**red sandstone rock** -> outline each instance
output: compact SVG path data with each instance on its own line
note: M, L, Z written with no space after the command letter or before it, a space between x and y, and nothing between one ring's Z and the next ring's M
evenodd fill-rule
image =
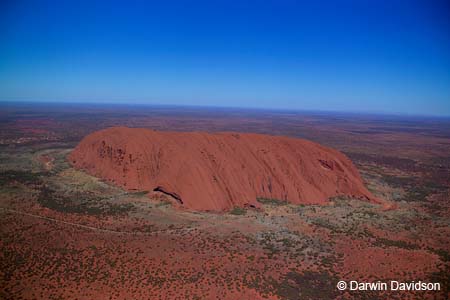
M231 133L177 132L163 132L137 128L114 127L93 133L84 138L71 154L69 160L75 167L83 169L93 175L110 181L129 190L156 190L170 195L182 206L189 209L219 211L228 210L235 206L258 205L256 197L275 198L297 204L324 204L331 196L348 195L375 202L378 202L364 186L357 170L349 159L340 152L306 140L286 137L255 134Z

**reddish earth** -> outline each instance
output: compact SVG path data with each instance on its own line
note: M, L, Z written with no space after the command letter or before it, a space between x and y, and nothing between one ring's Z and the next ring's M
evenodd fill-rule
M0 293L0 299L231 299L271 299L275 300L322 299L450 299L450 120L354 115L180 108L91 106L52 106L1 107L0 112ZM165 200L171 197L160 193L128 192L74 169L68 164L67 155L85 136L95 131L117 125L131 127L143 127L166 131L247 132L305 138L342 151L356 164L366 185L374 195L395 204L396 209L386 210L369 202L337 197L323 205L291 205L271 199L260 199L262 210L234 209L227 213L212 213L175 209ZM335 287L339 280L365 282L397 280L403 282L418 281L440 283L440 291L340 291ZM44 129L48 134L35 133L27 129Z
M267 198L284 200L296 204L322 204L327 202L330 197L345 195L375 202L379 202L365 187L357 170L349 159L338 151L306 140L286 137L255 134L187 132L163 132L139 128L114 127L93 133L83 139L70 156L70 161L75 167L83 169L94 175L110 181L129 190L144 190L161 192L171 196L181 206L189 209L219 211L228 210L234 207L258 206L257 198Z

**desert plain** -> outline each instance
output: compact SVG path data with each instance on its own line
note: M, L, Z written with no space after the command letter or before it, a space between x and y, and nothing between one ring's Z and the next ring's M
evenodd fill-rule
M0 298L5 299L447 299L450 295L450 119L408 116L185 107L67 104L63 105L3 103L0 112ZM281 199L258 197L252 207L234 207L221 212L182 209L166 194L151 190L128 190L74 167L67 158L84 137L98 130L116 126L147 128L160 131L257 133L306 139L340 151L353 161L369 193L383 200L382 204L349 197L333 197L320 204L295 204ZM440 282L440 291L341 291L335 286L341 280L367 282L396 280L406 282L416 281Z

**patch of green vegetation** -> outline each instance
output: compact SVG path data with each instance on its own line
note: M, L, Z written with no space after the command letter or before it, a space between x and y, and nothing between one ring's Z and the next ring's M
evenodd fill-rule
M104 201L99 197L95 197L78 193L68 196L59 194L58 192L44 185L40 190L40 192L37 201L43 206L56 211L67 213L71 213L93 215L127 215L134 207L131 203L124 204L117 204Z
M54 166L51 172L56 174L70 168L70 165L68 161L67 157L72 149L61 149L52 153L52 157L54 158L53 164Z
M261 245L263 249L267 251L267 257L270 259L274 256L280 253L280 250L276 243L284 243L283 239L276 241L273 233L265 233L262 240L260 240L260 245Z
M132 192L128 194L131 196L139 197L143 196L145 196L150 192L148 191L138 191L136 192Z
M445 262L449 262L450 260L450 253L448 251L441 249L435 249L428 247L427 250L439 256L441 260Z
M278 206L287 205L288 203L288 202L284 200L274 199L276 198L271 198L257 197L256 201L257 200L260 203L266 205Z
M263 246L263 249L268 251L267 256L270 259L274 257L274 256L279 254L280 252L280 251L275 244L268 243Z
M404 188L408 187L412 185L416 182L416 179L413 177L402 177L390 175L383 174L382 177L384 182L393 187L400 188Z
M156 207L160 208L161 207L167 207L172 205L172 203L168 200L161 200L160 202L156 204Z
M318 218L313 220L312 219L312 224L314 224L314 225L328 229L333 232L339 232L339 230L337 230L336 226L332 224L328 221L324 219Z
M335 261L335 259L329 256L324 256L322 257L321 258L321 265L326 268L330 268L334 265Z
M280 242L282 243L284 247L289 248L293 246L294 246L295 242L293 240L286 238L284 238L279 240L276 242Z
M374 219L379 218L379 214L373 211L368 210L364 210L361 212L362 214L363 215L369 219Z
M400 200L411 202L416 201L425 201L428 196L433 194L442 192L447 190L447 187L440 184L436 182L428 180L424 181L417 179L413 177L403 177L388 175L383 175L383 180L388 184L393 187L405 189L406 193Z
M238 207L234 207L229 213L233 215L245 215L247 212L244 208Z
M0 185L5 185L17 182L27 185L40 185L42 182L41 177L45 175L45 173L41 172L18 171L14 170L9 170L1 172L0 173Z
M427 181L429 182L420 183L411 187L407 189L407 193L406 194L403 198L403 200L408 201L425 201L428 196L437 193L444 191L448 188L442 185L432 182Z
M406 249L411 250L416 250L420 248L420 247L414 244L409 243L404 241L396 240L390 240L385 238L377 237L373 245L380 247L386 246L389 247L394 247Z
M274 282L273 285L275 292L281 299L291 300L298 299L333 299L338 296L338 292L336 288L336 284L339 280L336 276L325 271L321 271L317 272L313 271L306 271L302 273L291 271L285 275L283 279L279 282Z

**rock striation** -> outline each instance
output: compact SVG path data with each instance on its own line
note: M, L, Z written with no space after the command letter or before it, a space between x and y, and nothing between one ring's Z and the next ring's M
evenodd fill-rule
M357 170L350 160L339 151L306 140L288 137L243 133L169 132L138 128L115 127L95 132L85 137L68 157L73 166L129 190L155 191L166 194L181 206L189 209L203 211L225 211L237 206L258 206L257 197L287 201L296 204L326 204L332 196L350 196L373 202L379 202L365 187Z

